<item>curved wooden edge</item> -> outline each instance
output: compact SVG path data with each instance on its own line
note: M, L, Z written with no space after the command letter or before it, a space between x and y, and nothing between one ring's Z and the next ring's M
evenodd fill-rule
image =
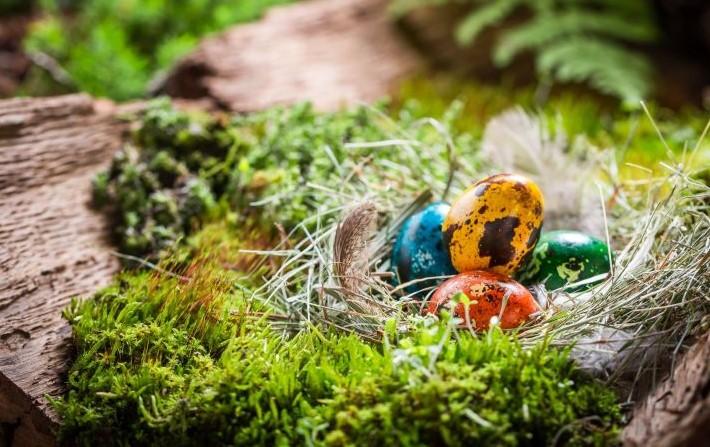
M706 332L683 357L670 376L663 381L634 411L630 422L623 431L622 437L623 445L631 447L661 446L665 447L698 446L710 445L710 332Z

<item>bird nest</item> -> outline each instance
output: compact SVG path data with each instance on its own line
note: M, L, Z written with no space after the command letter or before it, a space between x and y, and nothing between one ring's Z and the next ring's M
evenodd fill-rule
M406 331L421 318L423 302L406 293L407 284L394 285L391 279L390 256L393 240L405 220L432 200L448 200L488 173L501 171L521 173L536 181L543 191L546 206L544 229L579 229L606 240L616 253L610 274L587 281L602 281L583 292L571 292L579 283L557 290L534 289L543 310L514 332L526 347L545 339L556 346L571 346L573 358L584 368L622 386L631 396L640 385L651 385L657 371L667 369L690 339L710 326L710 188L685 170L700 147L705 133L694 150L685 151L676 164L662 164L662 177L649 170L647 179L621 179L614 151L594 149L582 139L569 140L561 131L553 132L541 119L516 108L494 118L485 129L480 152L461 153L440 123L430 119L421 120L408 129L389 127L390 140L348 144L352 156L345 162L332 166L342 179L338 184L305 186L318 205L313 215L299 224L276 249L256 253L280 258L279 268L256 293L256 298L269 303L288 317L273 323L295 332L313 324L331 326L378 342L387 322L395 321L399 330ZM434 129L435 139L424 141L418 136L422 128ZM387 152L387 157L377 157L378 151Z

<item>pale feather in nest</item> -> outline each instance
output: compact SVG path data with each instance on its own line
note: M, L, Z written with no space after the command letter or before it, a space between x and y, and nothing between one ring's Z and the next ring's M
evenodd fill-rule
M498 170L526 175L536 182L543 192L545 200L545 219L544 226L545 230L565 229L582 231L600 237L604 236L604 223L599 194L595 186L594 177L599 167L598 160L585 151L576 150L569 142L563 131L558 128L554 135L548 131L538 117L529 114L517 106L502 113L490 120L484 131L481 147L483 156Z
M338 224L333 245L333 269L338 280L343 288L353 291L359 290L368 273L369 248L368 246L376 228L377 209L373 203L366 202L356 206L348 212Z

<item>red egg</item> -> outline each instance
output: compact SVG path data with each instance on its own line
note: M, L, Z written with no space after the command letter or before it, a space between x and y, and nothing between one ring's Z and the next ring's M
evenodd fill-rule
M529 291L522 285L505 275L486 271L473 271L459 274L447 280L440 285L432 296L425 312L432 314L436 314L442 306L446 306L454 295L460 292L466 295L470 301L468 304L458 303L454 310L454 316L466 320L466 306L468 310L468 316L471 326L478 330L484 330L488 328L493 317L500 317L500 327L506 329L518 327L529 319L531 315L539 310L537 303ZM501 309L506 296L507 301L501 316ZM462 326L468 326L467 321Z

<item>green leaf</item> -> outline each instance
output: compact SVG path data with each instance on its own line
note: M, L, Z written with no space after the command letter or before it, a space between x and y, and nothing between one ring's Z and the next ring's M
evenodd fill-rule
M583 33L593 35L593 34L635 42L647 42L653 40L656 36L656 29L648 23L641 21L634 21L608 11L569 10L556 14L537 15L527 23L522 25L507 32L502 36L494 51L494 62L499 66L506 66L519 53L527 49L536 49L550 42Z
M630 0L622 2L611 0L491 0L487 1L463 0L396 0L397 9L407 11L422 5L443 4L473 3L472 11L457 25L456 38L462 44L472 44L486 28L506 26L497 33L498 39L494 46L492 58L497 67L506 67L521 52L529 50L535 54L540 74L556 81L572 80L576 82L585 82L593 88L626 101L636 101L650 92L650 67L640 54L634 53L624 48L624 44L652 42L659 36L653 16L653 8L644 0ZM597 60L580 60L584 57L597 57ZM506 21L513 13L515 20ZM579 47L579 42L588 42L583 47ZM574 45L581 53L577 54Z
M485 28L500 22L506 17L518 6L524 2L524 0L498 0L487 4L476 9L463 20L458 26L456 32L456 39L463 44L471 44Z
M651 68L647 60L643 56L623 48L615 43L606 40L588 37L573 37L573 38L557 41L544 48L537 60L537 70L542 75L548 75L559 82L586 82L599 91L619 98L630 103L636 103L648 96L651 88Z

